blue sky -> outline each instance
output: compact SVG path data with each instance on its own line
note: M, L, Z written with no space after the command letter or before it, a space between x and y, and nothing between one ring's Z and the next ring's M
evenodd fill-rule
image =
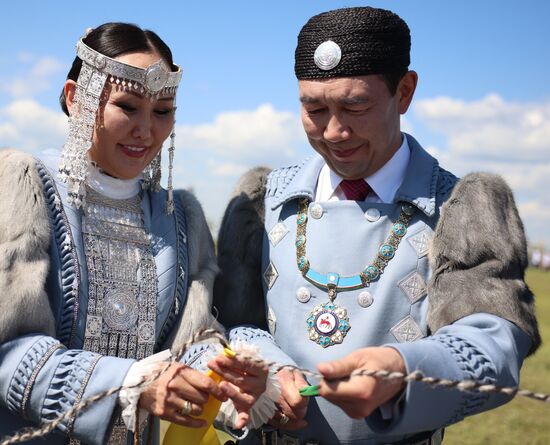
M458 1L417 0L352 2L317 0L240 1L160 2L121 1L57 2L15 1L2 11L0 34L0 146L15 146L33 153L63 145L66 122L56 102L74 53L74 44L87 27L110 21L127 21L155 30L172 48L175 60L185 71L178 98L176 186L193 187L213 225L217 225L239 174L258 163L277 167L305 157L310 151L300 126L296 81L293 74L293 56L297 32L312 14L344 6L369 5L392 9L408 22L412 35L411 69L418 71L420 80L413 105L403 120L403 128L412 134L431 152L439 157L442 165L460 175L476 170L488 170L502 174L512 185L530 242L550 245L550 199L546 190L550 169L550 89L548 85L550 28L550 3L544 0Z

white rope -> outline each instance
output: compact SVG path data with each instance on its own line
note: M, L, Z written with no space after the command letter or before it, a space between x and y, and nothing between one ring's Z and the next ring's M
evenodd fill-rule
M468 380L456 381L425 376L421 371L414 371L408 374L383 370L370 370L364 369L351 372L350 377L363 376L386 380L400 380L404 382L419 382L434 388L438 387L457 390L465 392L494 393L500 393L512 397L517 395L550 404L550 394L538 393L516 387L504 387ZM92 404L121 391L124 386L115 387L82 401L54 420L40 427L23 429L11 436L2 438L0 445L9 445L23 442L47 435L63 422L88 408ZM224 347L228 347L227 341L221 332L211 329L206 329L196 333L190 341L184 344L176 354L173 362L167 362L164 367L135 385L128 386L125 388L145 388L159 378L170 366L174 362L178 362L190 346L199 341L210 340L216 340ZM283 365L276 362L270 362L254 357L237 353L238 357L273 369L277 372L283 369L288 369L300 372L304 375L320 379L324 377L320 373L290 365Z

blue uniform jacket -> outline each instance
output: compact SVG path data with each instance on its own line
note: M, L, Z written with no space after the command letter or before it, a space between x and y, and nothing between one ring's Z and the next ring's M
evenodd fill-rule
M231 337L243 339L259 346L266 358L316 371L317 363L341 358L361 347L388 345L402 353L408 372L419 370L428 376L453 380L472 380L504 386L518 386L520 366L531 345L530 337L514 324L499 316L483 312L469 314L430 333L427 320L430 298L427 286L432 275L428 253L443 203L447 200L457 181L456 177L439 167L438 162L408 135L411 152L410 162L403 182L392 204L348 201L314 203L316 182L324 160L317 155L302 164L272 171L267 180L265 198L265 224L261 262L262 282L268 331L252 325L231 328ZM492 408L509 400L501 395L460 392L456 390L432 389L421 383L409 383L401 399L393 404L391 419L383 419L379 410L364 420L352 420L338 407L319 397L310 399L307 417L308 426L304 430L281 432L301 439L301 443L310 440L322 444L379 444L397 441L417 432L434 430L458 421L468 415ZM371 263L398 216L401 202L410 203L416 210L406 234L381 276L366 288L338 293L335 303L346 308L351 328L341 344L324 348L309 339L306 321L315 306L328 300L327 293L304 279L296 264L296 222L299 198L309 198L307 233L307 255L312 269L322 274L334 272L346 277L358 273ZM238 280L243 278L226 276L224 280ZM250 256L243 255L249 263Z

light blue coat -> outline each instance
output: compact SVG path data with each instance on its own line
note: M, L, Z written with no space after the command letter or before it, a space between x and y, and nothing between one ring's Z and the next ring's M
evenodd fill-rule
M44 286L55 321L55 333L25 332L0 344L0 439L23 428L52 421L81 401L111 388L121 385L134 360L103 356L82 350L88 301L86 260L83 253L80 212L66 203L66 186L56 180L56 167L49 169L38 161L36 165L51 227L49 254L49 273ZM151 246L157 270L158 290L156 329L157 334L156 351L164 348L182 316L188 296L188 282L189 272L187 228L183 205L178 196L175 202L175 212L171 215L165 214L166 190L155 193L144 190L142 200L145 228L151 237ZM67 444L70 437L88 444L106 444L114 414L119 412L116 393L73 417L66 420L45 439L48 444ZM199 208L202 225L206 233L202 248L213 256L213 245L203 216ZM34 444L45 443L43 438L25 443ZM13 222L17 223L17 215L13 215ZM0 298L5 299L11 296L3 294ZM209 259L207 254L201 260ZM16 194L18 184L14 184Z
M273 171L268 178L265 199L265 225L261 272L265 271L271 262L275 269L276 280L262 280L270 333L249 325L231 329L231 337L245 339L259 346L266 358L316 371L317 363L341 358L361 347L390 345L402 354L408 371L420 370L427 376L455 380L468 379L505 386L516 386L519 381L519 370L532 342L525 332L503 318L483 313L472 314L432 333L428 332L427 317L429 298L425 288L432 274L427 256L429 244L440 216L440 208L448 198L458 179L442 168L412 137L407 136L412 155L404 180L391 204L348 201L309 203L307 230L307 255L312 269L324 274L335 272L343 276L357 274L372 262L379 247L387 237L399 213L399 202L408 202L417 209L406 234L381 277L366 288L338 293L335 303L347 309L351 327L342 343L324 348L309 339L306 321L315 305L328 301L327 293L304 279L296 265L296 218L299 197L314 200L316 183L323 161L318 155L299 165ZM393 403L391 419L383 420L379 410L365 420L352 420L339 408L320 398L310 398L307 417L308 427L299 431L282 431L303 441L313 440L321 444L378 444L395 442L417 432L434 430L458 421L468 415L494 407L509 400L502 396L433 389L419 383L408 384L401 401ZM372 304L366 308L359 304L360 296L365 290L371 294ZM273 236L272 230L278 224L282 237ZM319 205L323 212L319 218Z

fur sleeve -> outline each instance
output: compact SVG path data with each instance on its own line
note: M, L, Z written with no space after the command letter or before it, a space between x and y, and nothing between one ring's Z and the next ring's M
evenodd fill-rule
M232 198L225 212L220 229L218 239L218 261L221 271L215 283L214 304L218 310L220 322L227 328L242 324L253 324L259 328L267 330L267 326L261 278L261 267L262 247L264 231L264 199L266 188L266 180L270 170L264 167L258 167L244 174L238 183Z
M218 272L213 242L211 234L201 206L196 198L191 192L184 190L175 190L175 199L179 199L183 206L187 228L188 258L189 264L188 275L188 292L183 314L179 321L173 334L168 340L172 350L177 351L181 345L190 340L194 333L200 329L211 328L223 329L216 321L211 313L214 279Z
M0 150L0 200L2 207L0 214L0 343L28 333L37 332L54 335L55 331L54 319L45 289L45 285L49 266L49 256L50 228L40 179L36 170L34 159L29 155L13 150Z
M448 200L443 206L440 219L437 225L430 255L430 261L434 273L428 285L429 302L428 324L432 332L472 313L489 313L503 318L515 324L532 338L531 354L537 349L541 341L534 312L534 296L524 281L524 275L527 264L527 248L522 224L510 189L500 176L485 173L473 173L459 181Z

